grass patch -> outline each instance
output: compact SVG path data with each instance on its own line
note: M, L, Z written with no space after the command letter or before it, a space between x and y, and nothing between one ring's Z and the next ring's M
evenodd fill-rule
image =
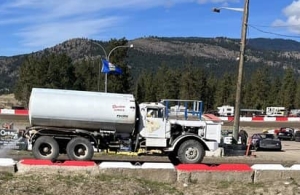
M1 182L5 181L3 182L7 181L12 180L14 176L12 173L4 172L0 172L0 180Z
M116 177L109 175L104 174L100 174L95 176L97 180L102 181L110 181L117 178L118 177ZM126 178L124 177L124 179L128 179ZM118 178L120 178L119 176Z
M150 192L150 188L152 193L158 192L162 190L164 191L172 194L183 195L183 193L178 191L176 188L169 184L165 183L152 181L141 179L134 179L143 186L147 187L149 190Z
M87 177L86 175L81 174L71 175L67 175L57 174L56 176L56 180L66 184L67 186L71 186L75 185L79 183L83 183L84 184L88 182Z
M232 182L226 181L220 181L219 183L218 181L216 188L219 189L225 189L229 188L232 184Z
M167 183L157 182L139 178L128 177L122 176L115 176L103 174L99 174L101 175L96 175L95 178L100 181L107 182L121 182L119 183L125 182L123 181L137 183L137 186L141 186L144 188L148 189L149 194L162 194L159 192L166 192L170 194L179 195L183 195L183 193L179 191L173 186Z

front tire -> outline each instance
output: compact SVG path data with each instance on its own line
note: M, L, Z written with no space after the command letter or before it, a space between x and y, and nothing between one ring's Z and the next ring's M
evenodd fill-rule
M54 138L47 136L40 136L35 142L32 149L34 157L38 159L51 160L56 160L59 155L59 146L57 142Z
M178 150L178 158L181 163L190 164L194 164L201 163L204 157L205 153L205 151L201 143L195 140L186 140L188 141L184 141L180 146Z
M76 137L69 141L69 142L67 145L67 149L66 147L68 157L72 160L90 160L92 159L94 154L94 150L92 145L90 141L88 139L81 137Z

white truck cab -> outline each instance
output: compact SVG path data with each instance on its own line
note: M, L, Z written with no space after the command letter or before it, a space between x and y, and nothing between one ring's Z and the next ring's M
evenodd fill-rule
M207 121L203 120L201 111L202 103L201 101L191 100L162 100L162 102L156 103L143 103L139 104L140 112L141 118L140 116L139 130L141 138L143 141L143 145L147 148L154 148L161 147L162 151L170 153L172 159L177 158L182 162L187 163L196 163L201 161L205 154L205 150L212 151L216 150L219 145L221 137L221 123L216 123L212 121ZM174 111L174 104L185 104L185 106L181 106L179 110Z

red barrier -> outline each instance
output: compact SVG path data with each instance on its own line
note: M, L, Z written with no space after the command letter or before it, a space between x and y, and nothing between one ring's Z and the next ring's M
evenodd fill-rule
M264 121L264 117L259 116L257 117L252 117L252 121Z
M95 162L91 161L71 161L57 162L53 162L50 160L31 159L30 159L24 159L20 161L22 163L20 164L29 165L39 165L56 166L94 166L96 165Z
M274 117L270 117L264 116L266 117L260 116L252 117L241 117L240 120L242 122L297 122L299 121L300 123L300 117L280 117L282 116ZM228 117L218 117L223 121L233 121L234 119L233 115Z
M288 117L276 117L276 121L283 122L288 121Z
M15 110L15 115L28 115L28 110Z
M229 116L228 119L228 121L233 121L234 119L234 117L233 116Z

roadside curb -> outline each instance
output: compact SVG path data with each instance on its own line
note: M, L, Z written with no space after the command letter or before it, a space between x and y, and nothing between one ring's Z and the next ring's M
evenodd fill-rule
M99 164L99 170L100 174L105 174L113 176L120 175L118 176L132 177L149 180L152 181L157 182L172 183L176 182L177 178L177 172L173 164L169 163L144 163L140 165L134 165L129 162L103 162Z
M273 181L275 177L279 181L293 180L300 183L300 164L295 164L289 167L285 167L280 164L255 164L251 166L246 164L220 164L216 165L200 164L182 164L175 166L170 163L151 163L133 164L129 162L102 162L98 164L93 161L75 161L53 162L49 160L24 159L17 162L9 158L0 158L0 172L19 173L35 173L40 171L50 173L67 173L65 174L74 173L88 174L90 175L105 174L115 176L133 177L157 182L172 183L176 182L187 183L197 183L213 181L236 181L252 183L266 182Z
M189 164L181 164L176 167L177 169L177 181L180 182L187 183L194 182L192 183L215 181L231 181L229 182L235 181L252 182L253 175L253 171L249 165L245 164L224 164L209 166L211 165L201 164L197 164L193 165Z
M90 166L94 166L97 164L93 161L67 161L59 162L61 161L55 162L50 161L52 160L47 160L29 159L24 159L20 161L21 164L28 165L35 165L33 166L39 165L56 166L80 166L78 167L84 166L82 167Z
M49 160L26 159L25 159L21 160L17 163L17 172L20 173L26 173L42 171L44 172L46 171L49 173L59 173L72 172L76 172L86 174L97 174L99 173L97 164L95 162L91 161L71 161L57 162L53 162Z
M290 167L284 167L283 165L279 164L256 164L251 167L254 171L254 175L255 175L253 182L255 183L269 181L274 181L274 178L276 178L276 180L284 180L284 181L292 179L293 180L297 182L300 182L300 164L295 164Z
M17 171L16 162L11 158L0 158L0 172L16 173L15 172Z

